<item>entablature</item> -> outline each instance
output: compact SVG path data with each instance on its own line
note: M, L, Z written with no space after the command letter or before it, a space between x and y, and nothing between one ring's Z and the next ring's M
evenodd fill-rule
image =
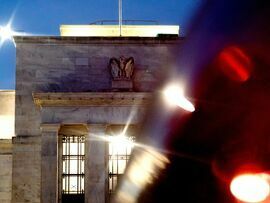
M154 93L146 92L62 92L57 93L53 92L43 93L34 93L32 94L35 105L41 108L44 107L73 107L77 106L79 107L102 106L134 106L146 105L150 104Z

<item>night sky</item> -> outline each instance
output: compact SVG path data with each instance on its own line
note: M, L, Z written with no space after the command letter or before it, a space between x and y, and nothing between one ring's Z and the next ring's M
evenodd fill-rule
M20 0L0 0L0 26L5 26L9 21L14 31L21 31L28 34L37 35L59 36L59 25L64 24L87 24L99 20L118 20L118 0L82 0L78 1L74 0L45 0L26 1ZM123 20L155 20L159 22L159 24L180 25L181 35L186 35L189 23L193 15L200 6L203 0L146 0L148 1L142 0L123 0ZM0 47L0 89L15 89L15 68L16 64L15 57L15 49L13 44L11 41L7 41Z

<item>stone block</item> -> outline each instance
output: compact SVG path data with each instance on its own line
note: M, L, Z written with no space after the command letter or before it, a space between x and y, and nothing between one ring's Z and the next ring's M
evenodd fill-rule
M40 203L40 185L41 177L40 140L40 136L19 136L14 138L13 139L13 160L12 183L12 202L17 202L15 203L23 202Z
M112 80L112 89L117 89L122 90L120 89L132 90L133 86L133 85L132 81L128 80Z
M89 187L90 188L91 188L87 193L85 197L85 202L88 203L104 203L105 201L105 190L104 183L93 183L91 184L90 182Z
M11 201L11 197L12 179L12 155L10 154L11 155L2 154L0 153L0 181L0 202L6 202L10 203ZM1 152L1 144L0 146L0 150Z
M89 61L88 58L76 58L75 61L75 65L82 66L88 66L89 65Z

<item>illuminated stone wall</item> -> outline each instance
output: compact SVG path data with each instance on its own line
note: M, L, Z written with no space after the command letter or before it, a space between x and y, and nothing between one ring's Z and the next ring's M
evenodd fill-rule
M33 105L32 92L88 92L111 91L111 78L108 66L110 58L114 57L119 58L120 56L133 57L135 61L135 68L133 80L134 82L134 91L138 92L153 91L160 80L160 76L163 76L169 72L170 67L174 66L175 59L172 55L175 51L175 49L182 40L174 39L144 38L123 38L122 40L113 38L83 38L35 37L16 37L17 62L16 75L16 126L15 130L17 135L37 135L41 133L39 127L41 120L40 111Z
M3 203L9 203L11 202L11 198L12 178L12 143L10 139L0 139L0 202Z
M15 112L15 91L2 91L4 90L0 91L0 135L0 139L10 139L14 136L14 132Z
M121 30L121 34L120 32L119 25L61 25L60 28L60 32L61 36L81 36L88 37L90 36L95 37L100 36L104 37L105 36L110 37L114 36L115 37L121 36L128 37L128 36L133 37L135 36L140 37L156 37L157 35L164 34L173 34L178 36L179 32L179 26L167 25L122 25Z
M0 91L0 203L10 203L11 201L12 176L12 141L11 139L14 135L15 108L15 91L8 91Z
M57 179L56 169L58 165L57 142L58 129L63 124L86 124L89 128L89 133L96 131L100 134L105 134L105 126L109 124L117 124L124 125L128 119L131 124L138 124L144 115L144 108L139 109L130 120L130 116L134 110L133 106L122 106L82 107L78 104L77 106L39 107L33 103L33 93L43 92L47 93L60 92L64 95L66 92L73 93L72 97L77 97L79 92L112 92L112 80L108 66L110 58L123 56L127 57L133 57L135 61L135 67L133 79L134 92L151 92L157 87L161 79L175 63L174 53L181 40L174 38L111 38L47 37L15 37L17 58L16 77L16 115L15 128L16 136L13 140L13 170L12 203L30 202L34 203L45 202L58 202L59 194L57 198ZM86 180L89 180L85 186L86 190L86 202L104 203L106 194L104 176L97 180L93 174L102 173L106 171L99 172L98 168L105 167L104 155L106 146L102 144L97 148L95 143L90 141L85 144L91 147L87 148L86 162ZM95 154L94 158L87 158L88 154ZM131 90L129 97L133 94Z

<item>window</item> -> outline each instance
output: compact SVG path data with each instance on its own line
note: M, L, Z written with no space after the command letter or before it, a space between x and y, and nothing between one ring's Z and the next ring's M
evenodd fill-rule
M134 146L134 142L135 138L134 137L130 137L119 135L121 136L109 136L108 164L109 168L108 173L109 171L108 178L109 176L108 186L109 194L109 198L111 198L111 196L115 191L116 186L119 180L123 174L125 170L127 164L130 157L131 152Z
M85 160L85 135L61 135L62 143L62 172L61 176L62 198L62 203L70 202L74 201L79 202L84 202L84 188L85 170L84 166Z

